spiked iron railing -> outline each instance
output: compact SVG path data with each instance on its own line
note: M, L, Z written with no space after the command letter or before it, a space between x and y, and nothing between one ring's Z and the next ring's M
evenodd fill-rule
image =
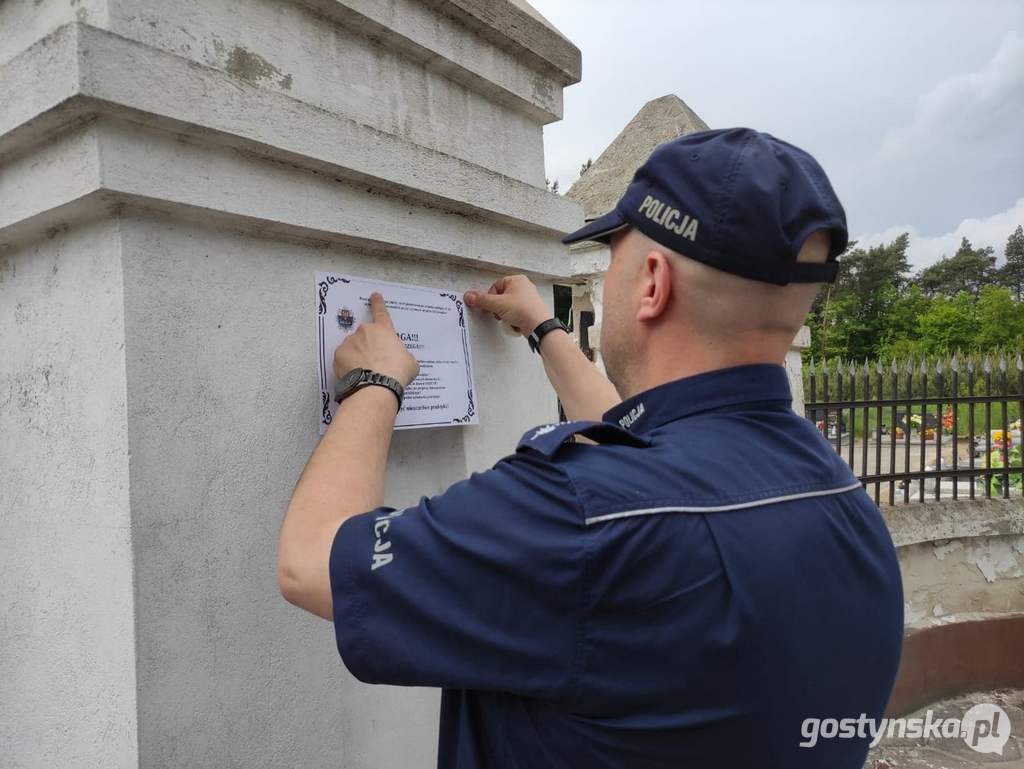
M812 362L805 369L806 413L873 494L876 503L883 503L882 487L887 486L887 504L966 496L972 499L1016 496L1024 486L1024 469L1020 457L1020 419L1024 412L1024 361L1018 353L1015 361L1016 377L1009 377L1006 355L940 359L929 365L927 360L884 363Z

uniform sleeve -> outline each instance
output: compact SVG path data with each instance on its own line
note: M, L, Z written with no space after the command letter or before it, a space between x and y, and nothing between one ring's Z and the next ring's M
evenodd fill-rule
M342 659L355 678L368 683L494 690L547 699L571 697L577 680L585 600L583 580L584 548L583 517L569 478L552 462L527 452L504 458L494 466L404 510L382 507L347 519L337 530L329 559L336 641Z

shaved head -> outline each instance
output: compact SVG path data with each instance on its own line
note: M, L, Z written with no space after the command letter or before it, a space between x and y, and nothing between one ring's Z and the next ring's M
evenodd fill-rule
M612 259L604 287L604 318L601 331L601 352L609 377L623 395L644 389L642 379L680 356L687 356L696 369L710 369L757 362L782 363L796 333L801 327L821 284L794 283L782 286L749 279L716 269L667 248L632 227L612 235ZM829 231L819 230L806 239L797 261L826 262L829 249Z
M784 334L788 345L801 327L821 284L795 283L781 286L745 278L714 268L662 247L654 241L638 233L643 240L641 250L662 250L672 255L674 264L673 287L680 299L680 308L702 336L726 339L750 333ZM803 246L799 261L826 261L830 237L827 231L821 230L811 235Z

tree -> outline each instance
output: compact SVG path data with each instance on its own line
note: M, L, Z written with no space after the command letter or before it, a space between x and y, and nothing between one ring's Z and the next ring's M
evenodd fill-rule
M943 354L958 349L972 349L976 333L977 323L974 297L964 290L951 298L939 297L932 302L928 310L918 318L918 329L923 347L928 354Z
M977 296L983 286L992 284L996 276L994 268L996 260L993 247L974 249L968 239L964 237L956 253L951 257L945 256L933 265L925 268L917 275L916 280L926 294L933 296L941 295L951 297L962 291Z
M548 190L553 193L558 194L559 190L559 181L557 180L551 181L545 178L545 184Z
M1006 261L1000 272L1001 283L1014 291L1017 301L1020 303L1024 286L1024 226L1018 225L1016 229L1008 238L1004 252Z
M581 176L585 174L589 170L593 164L593 160L589 158L585 163L584 162L581 166L579 174Z
M851 351L861 348L861 343L869 337L857 312L857 298L850 294L841 294L829 300L827 309L812 327L812 355L817 358L851 357Z
M909 265L906 254L910 238L904 233L888 244L881 244L868 249L858 248L849 249L839 259L840 268L835 286L819 295L813 306L810 321L812 329L817 328L819 338L816 344L812 334L812 351L819 356L836 354L857 359L876 356L885 335L887 317L891 307L907 284L909 271Z
M841 257L839 274L837 278L837 289L842 292L852 292L863 300L870 298L885 286L893 286L899 291L907 284L909 275L909 265L906 254L909 244L909 235L905 232L888 244L881 244L865 250L858 248L849 251Z
M926 354L926 346L922 343L920 339L899 339L882 345L879 351L878 358L884 361L890 361L895 358L898 361L904 361L909 358L916 359L920 358Z
M883 346L891 350L903 342L911 342L916 344L919 340L918 325L918 318L927 312L933 300L924 295L920 287L916 285L911 285L891 302L883 334Z
M951 271L949 267L949 258L944 255L939 261L921 270L915 277L914 281L927 296L941 296L946 294L951 280Z
M1008 288L1000 286L992 286L983 288L976 304L977 327L974 341L978 349L987 350L1008 345L1024 334L1024 306L1014 300Z
M909 239L905 236L868 249L852 246L840 259L840 270L836 283L825 287L815 301L808 322L812 330L811 354L816 358L864 359L919 358L924 355L948 355L957 350L989 352L999 348L1019 349L1024 343L1024 301L1014 300L1019 287L1024 298L1024 226L1010 236L1007 245L1007 263L1022 265L1018 284L1008 287L995 282L997 278L1009 279L1013 270L995 270L993 248L975 248L965 237L954 255L945 257L910 280L906 255Z

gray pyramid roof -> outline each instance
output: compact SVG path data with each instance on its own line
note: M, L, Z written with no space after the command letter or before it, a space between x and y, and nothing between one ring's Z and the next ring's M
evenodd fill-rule
M593 219L611 210L621 197L637 169L658 145L686 134L708 129L708 125L677 96L671 94L647 102L585 173L571 186L566 195L583 205L586 220Z

